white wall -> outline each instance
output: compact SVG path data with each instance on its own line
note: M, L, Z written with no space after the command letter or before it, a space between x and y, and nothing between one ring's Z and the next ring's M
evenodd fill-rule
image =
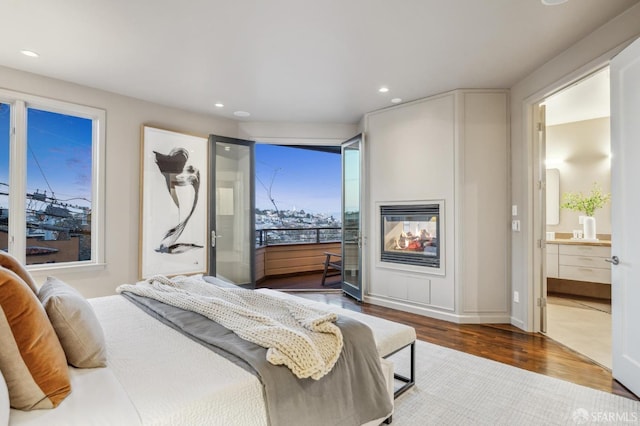
M365 300L377 304L457 322L505 322L509 319L508 251L508 97L506 91L493 90L460 90L367 114L366 122L367 188L365 239ZM379 207L391 203L408 204L418 202L434 202L442 200L444 209L444 224L438 235L442 253L443 270L435 271L381 262L379 245L381 240Z
M270 143L286 145L326 145L331 146L338 145L359 133L358 125L354 124L335 124L327 123L323 124L313 123L276 123L254 122L239 122L239 137L244 139L253 140L264 143Z
M410 293L413 299L424 299L423 307L413 308L410 303L405 309L420 313L432 308L451 315L455 310L455 264L454 259L455 187L455 95L451 93L369 114L367 118L365 146L368 190L366 207L365 248L368 276L365 285L369 296L390 296L400 302ZM444 248L445 275L441 276L429 274L406 272L381 266L377 261L379 230L379 204L383 203L444 200L444 227L439 236Z
M460 224L456 228L456 248L458 268L457 279L457 294L460 315L468 321L485 322L505 322L510 313L508 275L510 253L508 244L510 217L508 182L508 93L500 91L485 93L466 93L461 101L463 105L459 114L464 117L457 154L461 157L457 179L460 194L457 198Z
M562 194L569 192L581 192L587 195L592 189L595 181L604 193L611 193L610 182L611 171L610 152L610 119L606 117L556 125L547 127L546 136L546 158L561 160L552 167L559 169L560 196L562 201ZM582 213L565 209L560 209L560 223L556 225L547 225L547 231L564 232L571 232L575 229L579 230L583 227L578 223L578 218ZM611 206L608 202L603 208L597 210L594 216L597 221L597 234L611 234Z
M512 204L518 205L519 217L522 223L522 231L512 233L512 271L511 282L513 291L518 291L520 295L520 302L511 304L512 324L528 330L534 330L534 286L533 282L535 245L533 207L533 201L535 193L533 177L533 133L531 124L532 116L528 105L535 101L539 101L561 87L583 76L607 63L610 58L625 45L640 35L640 4L629 9L624 13L606 24L536 70L511 88L511 160Z
M99 108L106 111L106 266L102 269L87 271L56 271L55 275L79 289L85 296L90 297L112 294L118 284L134 282L138 277L139 179L141 128L142 123L175 130L204 135L211 133L237 138L237 122L212 116L207 116L162 106L115 94L7 68L0 67L0 88ZM47 273L40 273L33 277L41 284Z

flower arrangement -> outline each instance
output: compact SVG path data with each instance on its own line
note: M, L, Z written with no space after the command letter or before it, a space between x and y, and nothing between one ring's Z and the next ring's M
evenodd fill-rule
M602 208L611 198L611 194L607 193L608 194L603 193L601 189L597 183L594 183L592 190L588 196L584 195L582 192L574 193L569 192L563 194L563 203L561 204L561 208L582 212L587 216L593 216L596 209Z

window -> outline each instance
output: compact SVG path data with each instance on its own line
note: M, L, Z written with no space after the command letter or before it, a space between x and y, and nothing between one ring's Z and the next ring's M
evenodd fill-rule
M0 91L0 249L8 251L33 269L41 269L64 266L76 266L104 263L103 237L104 159L104 111L96 109L10 92Z
M10 106L4 103L0 103L0 249L6 250L8 238L8 223L9 201L9 151L10 129Z

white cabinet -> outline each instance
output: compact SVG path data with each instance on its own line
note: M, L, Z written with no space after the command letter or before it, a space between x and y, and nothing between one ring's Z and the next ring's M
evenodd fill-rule
M606 284L611 284L611 265L604 260L609 258L611 251L610 247L585 245L560 245L558 262L559 266L559 278L573 280L594 282Z
M559 260L558 256L559 250L559 246L556 244L546 244L546 267L547 277L552 278L559 278Z
M591 282L606 284L611 284L611 265L604 260L610 258L611 250L609 246L599 246L584 244L547 244L546 248L547 270L547 277L571 280Z

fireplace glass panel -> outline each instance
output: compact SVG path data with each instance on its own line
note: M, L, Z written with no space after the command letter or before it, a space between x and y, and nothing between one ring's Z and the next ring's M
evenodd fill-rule
M438 204L425 204L423 205L405 205L381 206L381 231L382 240L381 261L439 268L440 264L440 246L439 242L440 224L440 213Z

